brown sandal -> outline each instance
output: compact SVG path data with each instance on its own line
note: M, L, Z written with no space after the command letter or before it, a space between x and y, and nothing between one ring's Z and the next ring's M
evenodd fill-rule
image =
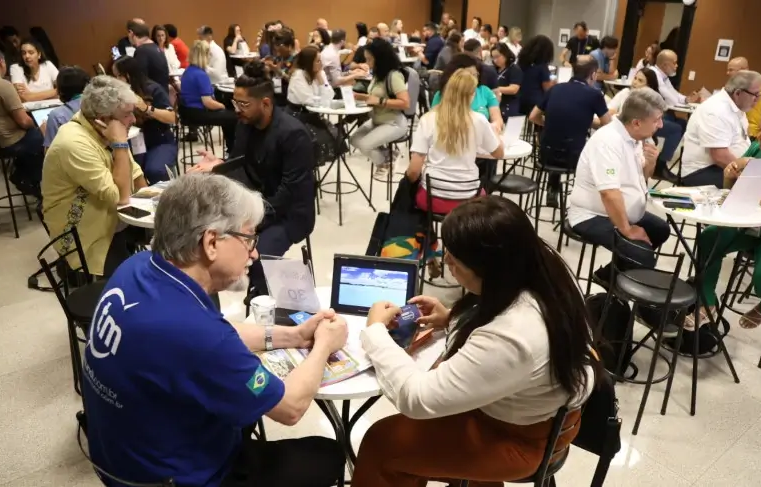
M761 303L752 309L747 312L741 317L739 321L739 325L744 329L753 329L759 327L761 324Z
M699 315L699 326L695 328L694 317L695 316L694 312L690 313L685 316L684 324L684 328L690 331L694 331L701 326L709 322L708 314L707 313L706 308L701 307ZM710 307L711 314L715 316L715 307Z

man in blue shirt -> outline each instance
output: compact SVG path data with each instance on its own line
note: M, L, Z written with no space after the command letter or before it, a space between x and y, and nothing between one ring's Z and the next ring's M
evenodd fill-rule
M610 36L605 36L601 41L599 48L591 52L591 56L596 60L599 66L597 74L597 80L595 86L602 91L604 85L604 81L610 81L618 79L619 74L617 69L612 69L612 61L615 59L619 43L617 38Z
M66 66L60 70L56 80L56 87L59 97L64 104L51 111L46 122L44 122L41 130L44 134L44 142L43 144L46 149L50 146L61 125L69 121L80 108L81 96L90 79L89 75L82 69L77 66L70 67Z
M425 24L423 31L423 36L426 44L424 50L419 55L423 66L432 70L436 63L438 56L445 44L445 42L438 33L435 23L429 22Z
M223 175L191 174L175 180L163 194L156 212L153 251L140 253L125 261L109 280L96 308L83 361L83 390L89 448L94 463L120 479L141 483L173 480L178 486L231 487L280 485L314 487L333 485L345 467L342 450L334 440L316 437L293 440L260 442L242 435L242 431L266 415L276 422L292 426L303 416L319 388L327 358L347 342L346 323L331 311L322 312L303 324L295 327L229 323L215 307L208 295L227 289L244 290L248 264L257 257L255 229L264 213L262 197ZM266 369L252 351L289 347L312 348L307 358L282 381Z
M593 127L597 128L610 122L611 118L604 97L601 92L594 87L599 66L596 60L590 56L579 56L573 68L573 77L569 82L557 84L549 90L541 103L531 111L530 120L534 123L544 127L541 134L540 160L543 165L555 167L563 167L574 170L586 141L589 129ZM551 207L558 208L558 194L560 190L560 178L558 174L551 174L548 183L547 205ZM595 115L600 120L595 122Z

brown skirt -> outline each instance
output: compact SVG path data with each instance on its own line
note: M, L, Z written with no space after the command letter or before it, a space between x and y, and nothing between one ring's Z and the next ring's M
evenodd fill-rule
M426 487L428 480L447 479L469 480L472 487L501 487L503 483L517 480L533 475L541 462L552 425L552 418L543 422L524 426L504 423L477 410L456 415L428 420L417 420L398 415L388 417L374 424L364 436L359 451L352 485L356 487ZM561 436L555 450L560 452L577 436L580 423L580 410L567 414L564 428L571 428Z

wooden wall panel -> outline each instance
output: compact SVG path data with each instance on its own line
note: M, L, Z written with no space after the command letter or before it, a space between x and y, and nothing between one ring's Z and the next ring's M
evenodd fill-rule
M220 44L230 23L240 23L244 34L252 45L258 31L266 21L280 19L295 30L299 40L304 43L317 18L323 17L328 20L331 28L344 28L348 33L348 40L356 40L355 23L359 21L372 25L382 21L388 23L394 18L401 18L408 33L420 28L430 17L430 0L387 0L380 2L357 2L353 0L314 1L310 0L292 0L286 3L261 1L247 2L232 0L216 0L212 2L197 0L132 0L126 3L107 0L27 0L14 3L14 8L3 11L3 24L15 25L21 32L28 32L29 27L37 25L44 27L53 41L61 61L66 64L78 64L86 68L109 59L110 47L125 34L125 22L132 17L142 17L148 24L173 23L178 27L181 38L189 44L196 38L196 29L203 24L211 25L215 32L215 37Z
M644 14L640 19L634 53L634 58L636 62L643 57L648 46L654 42L659 41L664 19L666 4L658 2L649 2L645 5Z
M464 28L470 28L471 19L476 16L481 18L484 23L490 23L495 34L499 24L499 16L500 4L499 0L468 0L468 8L467 19L468 25Z

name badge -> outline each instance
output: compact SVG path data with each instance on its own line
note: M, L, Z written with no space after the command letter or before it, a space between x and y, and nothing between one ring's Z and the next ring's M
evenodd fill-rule
M272 81L273 81L274 89L275 93L280 94L282 93L282 78L278 77L274 77Z

